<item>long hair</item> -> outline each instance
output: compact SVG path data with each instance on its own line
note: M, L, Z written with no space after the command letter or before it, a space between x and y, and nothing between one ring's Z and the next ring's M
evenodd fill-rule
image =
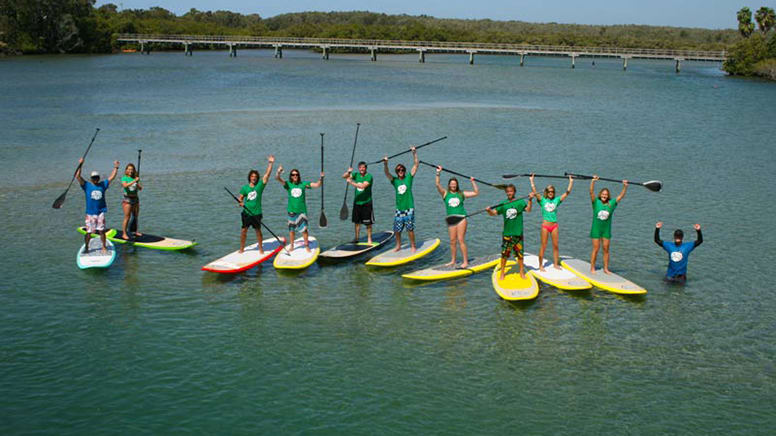
M608 188L602 188L599 192L598 199L602 201L603 203L603 200L601 200L601 197L604 191L606 191L608 195L607 196L607 203L610 199L611 201L611 194Z
M543 198L547 198L549 190L551 189L554 191L555 191L555 187L553 185L549 185L544 189L543 194Z
M291 182L292 180L291 178L293 173L296 172L298 175L298 181L301 181L301 175L298 169L294 168L289 172L288 181Z
M129 163L125 166L125 170L124 172L126 175L126 170L130 167L132 167L132 173L131 177L135 178L137 175L136 168L134 164L133 163Z
M247 177L249 183L250 183L252 175L254 175L254 173L257 177L257 181L261 179L261 178L258 171L254 169L252 169L249 171L248 178Z
M450 178L448 182L447 187L448 192L457 192L456 193L460 192L460 186L458 181L457 178L453 177L451 178ZM456 183L456 190L454 191L452 191L451 186L451 185L453 181Z

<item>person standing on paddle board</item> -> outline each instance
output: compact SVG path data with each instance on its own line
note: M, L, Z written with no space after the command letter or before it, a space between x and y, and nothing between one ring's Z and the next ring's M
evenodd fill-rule
M440 180L440 174L443 168L439 165L436 170L435 186L442 197L446 208L446 218L451 247L451 262L445 266L455 266L457 250L457 246L459 246L463 259L461 266L464 269L468 268L468 250L465 241L465 236L467 227L466 212L464 205L465 199L474 197L479 194L479 190L474 178L469 178L472 185L472 191L460 191L458 180L454 177L449 179L446 190L441 187Z
M660 240L660 230L663 226L663 222L657 222L655 227L654 238L655 243L669 253L669 263L665 279L671 282L684 283L686 280L687 267L689 255L694 249L703 243L703 239L700 224L693 224L697 234L697 239L693 242L683 242L683 238L684 234L682 230L678 229L674 231L674 240L671 242Z
M143 188L140 183L134 163L128 163L125 168L125 172L120 181L124 190L124 196L122 202L122 206L124 217L122 227L122 239L128 240L127 227L132 215L138 218L139 212L139 198L138 194ZM139 232L135 232L135 237L143 235Z
M406 229L408 233L410 242L411 252L416 253L415 233L414 200L412 193L412 186L413 180L419 166L419 160L415 145L411 149L413 156L414 164L408 175L404 164L399 164L395 166L396 177L390 174L388 167L388 156L383 157L384 168L384 172L390 183L394 186L396 197L396 206L393 230L396 236L396 247L393 251L399 251L401 248L401 232Z
M294 249L295 233L302 232L306 251L310 252L308 238L309 238L306 202L306 197L305 193L307 189L320 187L323 183L324 173L320 172L320 177L317 182L301 181L300 172L296 169L291 169L288 181L285 181L280 177L283 172L283 167L281 164L276 171L276 178L283 186L288 193L288 206L287 204L290 252Z
M374 217L372 201L372 190L373 176L367 172L367 166L366 162L362 161L358 163L358 171L354 172L351 166L343 176L350 185L356 189L353 206L352 221L355 226L355 237L354 241L358 242L360 235L360 224L365 225L367 230L367 243L372 245L372 226L374 222Z
M500 276L499 280L503 280L505 276L505 269L506 261L512 252L519 263L519 274L522 279L526 279L523 258L523 212L530 213L532 206L533 192L529 193L527 202L523 199L515 199L516 187L512 184L508 184L505 189L507 197L507 201L495 208L486 208L487 213L491 216L504 215L504 226L502 234L501 256L500 269Z
M537 202L541 209L543 220L541 228L541 246L538 257L540 271L544 272L544 255L548 241L548 237L552 236L554 268L561 269L559 262L559 232L557 218L557 207L565 200L572 190L573 184L573 180L572 176L568 176L569 182L567 189L560 197L555 197L555 189L553 185L548 185L544 190L542 195L538 194L536 188L534 181L534 174L532 173L530 177L531 188L535 198L537 198Z
M245 246L248 228L252 226L254 228L258 244L259 253L264 254L262 239L261 223L263 216L261 204L263 191L269 179L275 159L272 154L268 158L268 164L264 174L260 179L258 170L250 170L248 177L249 183L241 187L238 199L239 205L242 209L241 215L242 223L240 238L240 246L239 253L243 253Z
M86 207L86 213L85 221L86 233L84 238L85 244L84 254L89 252L89 244L92 233L98 233L102 242L103 252L107 253L106 237L105 232L105 215L107 211L107 206L105 198L105 191L109 188L109 184L115 179L119 166L119 161L114 161L114 168L107 180L100 181L100 173L97 171L91 171L90 181L84 180L81 175L84 159L81 158L75 175L85 193Z
M595 273L595 267L597 255L601 246L603 246L603 269L605 274L610 274L609 265L611 229L612 216L615 209L625 196L628 185L628 180L622 180L623 189L616 199L612 200L610 192L607 188L602 188L597 197L595 196L595 182L600 178L594 174L590 184L590 195L593 211L592 225L590 235L592 242L592 248L590 265L591 269L591 273Z

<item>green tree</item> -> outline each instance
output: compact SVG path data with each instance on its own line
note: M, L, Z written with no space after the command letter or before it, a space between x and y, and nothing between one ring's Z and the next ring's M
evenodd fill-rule
M724 70L733 75L751 76L755 74L755 64L768 58L768 48L765 38L759 34L753 34L750 38L744 39L735 44L728 53L728 57L723 65Z
M767 34L776 24L776 14L772 8L766 7L764 6L757 10L754 17L758 25L759 29L763 34Z
M752 21L752 12L748 7L744 7L737 12L738 27L739 31L743 37L747 38L751 35L754 30L754 24Z

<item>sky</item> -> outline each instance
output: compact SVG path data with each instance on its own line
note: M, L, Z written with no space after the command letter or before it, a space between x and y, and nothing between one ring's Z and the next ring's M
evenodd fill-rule
M244 14L257 13L264 18L290 12L317 11L367 11L391 14L426 15L442 18L509 20L605 25L618 24L638 24L709 28L716 29L737 27L736 11L747 5L753 12L761 6L776 8L776 0L759 0L755 3L746 3L750 0L491 0L396 0L386 1L364 0L267 0L263 1L249 0L97 0L97 6L107 3L117 4L122 9L146 9L153 6L162 7L179 15L193 8L204 11L211 10L227 10Z

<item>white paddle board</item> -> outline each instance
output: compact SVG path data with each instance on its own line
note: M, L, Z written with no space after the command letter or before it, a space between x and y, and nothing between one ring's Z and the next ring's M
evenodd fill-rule
M526 253L524 256L524 264L526 269L539 280L551 286L564 290L584 290L592 288L592 285L561 265L560 268L555 268L552 261L547 259L543 259L544 267L544 271L539 270L539 258L535 255ZM571 259L563 257L564 260Z
M246 247L242 254L238 250L211 262L201 268L203 270L217 273L228 274L233 274L248 270L262 263L278 253L282 249L286 239L282 237L281 242L274 238L262 240L263 253L260 252L258 242Z
M106 240L107 251L105 253L103 250L102 244L99 236L92 237L89 242L89 251L84 254L85 244L82 245L77 254L77 266L82 269L95 268L108 268L114 262L116 255L115 247L110 240Z
M614 273L607 274L601 269L596 270L595 274L590 274L590 263L577 259L565 259L560 263L575 274L591 283L593 285L601 289L614 293L628 295L637 295L646 294L647 290L636 284Z

